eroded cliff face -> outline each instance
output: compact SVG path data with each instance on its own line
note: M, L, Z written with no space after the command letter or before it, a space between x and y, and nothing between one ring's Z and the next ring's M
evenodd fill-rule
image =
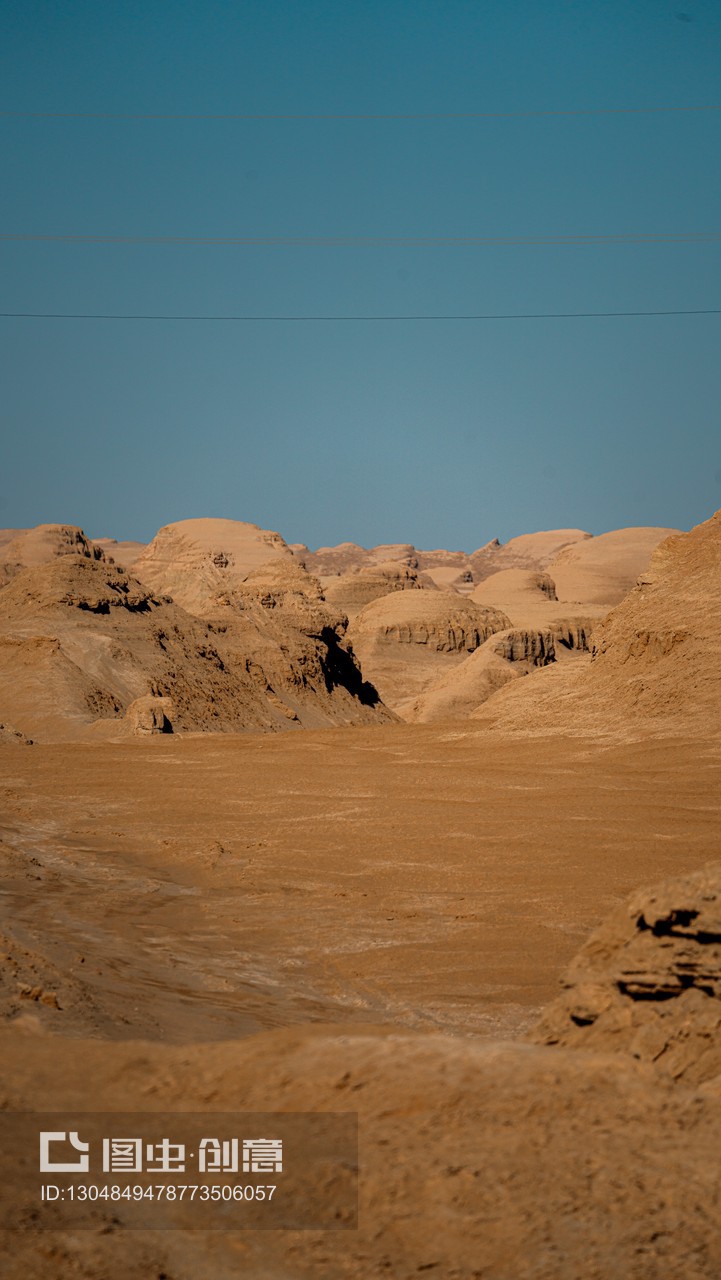
M556 659L555 637L551 630L534 630L513 628L493 636L490 643L493 653L510 662L525 662L535 666L542 666Z
M654 1063L664 1073L688 1083L698 1083L721 1075L721 862L694 874L674 879L635 895L597 930L573 962L565 978L563 994L545 1012L530 1038L536 1042L573 1048L627 1053L640 1060Z
M455 593L433 589L394 592L374 601L363 609L350 625L348 635L364 674L379 691L384 702L403 717L417 698L495 633L510 627L510 619L498 609L482 606Z
M105 560L105 552L87 538L80 527L62 524L43 524L27 530L11 531L13 536L0 545L0 586L4 585L23 569L40 565L59 557L70 555L92 560Z
M107 561L68 555L19 572L0 593L0 663L3 717L34 738L56 740L81 735L91 724L123 732L125 713L132 702L148 694L173 698L174 728L192 730L271 726L272 720L263 698L244 671L230 671L217 650L217 635L209 624L194 618Z
M675 535L660 543L638 585L594 632L593 659L587 680L604 704L613 700L635 714L654 720L676 715L701 721L721 720L721 511L686 534Z
M239 587L236 600L215 601L215 617L196 617L107 560L68 554L20 571L0 592L0 718L21 732L43 741L82 736L90 729L107 735L142 732L161 714L169 729L188 731L277 730L299 724L365 723L390 717L375 691L364 681L350 650L343 643L345 621L325 606L318 587L292 561L289 575L267 574ZM167 700L163 707L141 703L142 715L135 703L148 697Z
M295 560L284 558L268 562L250 573L242 583L217 597L209 613L218 632L222 634L221 648L230 666L242 665L263 691L270 704L290 722L311 727L333 724L374 723L395 718L382 704L378 692L361 672L346 634L347 617L326 600L318 579L306 572Z
M495 632L511 626L508 617L498 609L478 605L451 592L429 591L393 593L373 602L360 613L350 633L358 646L381 645L418 645L439 653L471 653Z
M325 599L352 620L367 605L373 601L396 591L427 589L434 590L436 585L430 576L421 572L408 563L392 561L362 567L354 571L326 579L324 587Z
M590 660L556 671L543 672L536 680L504 689L489 702L480 718L490 727L516 732L554 732L625 737L641 735L691 733L715 738L721 731L721 518L721 511L686 534L675 534L660 543L634 589L591 630L591 619L568 619L568 640L582 639L592 649Z

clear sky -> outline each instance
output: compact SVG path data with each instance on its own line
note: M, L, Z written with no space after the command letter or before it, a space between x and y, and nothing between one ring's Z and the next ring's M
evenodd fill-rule
M4 0L0 14L1 312L126 315L399 316L721 309L721 110L619 110L721 105L721 6L717 0L92 0ZM577 526L596 532L633 524L691 527L721 505L721 314L581 319L256 321L0 318L2 360L0 526L21 527L52 520L79 524L91 535L148 539L166 522L204 514L251 520L311 546L347 540L472 549L490 539L543 528ZM193 239L269 240L287 243L192 243Z

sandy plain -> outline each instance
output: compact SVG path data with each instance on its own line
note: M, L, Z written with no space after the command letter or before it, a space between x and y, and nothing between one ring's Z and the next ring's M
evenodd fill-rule
M379 1023L464 1034L514 1035L526 1028L555 993L559 975L591 928L637 885L700 866L717 854L721 795L718 743L660 739L626 744L558 737L516 741L469 726L386 726L272 736L165 736L129 744L52 744L2 749L4 895L17 949L17 972L6 970L6 1012L32 1011L52 1033L177 1041L224 1038L306 1021ZM21 992L39 988L57 995L59 1009Z
M675 1167L694 1134L672 1145L679 1105L658 1083L591 1055L567 1055L518 1043L558 988L559 975L599 921L636 886L698 867L719 854L721 743L661 738L625 742L555 735L525 740L465 724L320 730L273 736L162 736L143 742L2 748L4 905L13 925L4 963L3 1106L16 1108L149 1109L256 1107L357 1110L362 1131L360 1229L346 1233L118 1233L102 1212L90 1231L9 1235L8 1276L142 1278L413 1276L575 1276L581 1250L591 1276L660 1276L675 1258L647 1241L655 1229L648 1198L656 1176L692 1187L676 1244L689 1276L712 1274L708 1258L691 1267L699 1145L688 1169ZM637 1207L615 1206L640 1224L640 1241L615 1243L619 1270L611 1273L604 1213L589 1213L576 1178L587 1150L618 1179L622 1201L633 1183L645 1187ZM460 1202L447 1203L448 1168L503 1181L507 1164L525 1173L516 1204L489 1207L490 1187L466 1186ZM433 1143L434 1167L413 1190L427 1143ZM629 1142L622 1117L642 1129Z

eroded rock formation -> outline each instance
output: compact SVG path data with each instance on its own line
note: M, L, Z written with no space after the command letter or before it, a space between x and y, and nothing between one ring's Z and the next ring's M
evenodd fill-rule
M565 977L563 994L548 1008L530 1037L536 1042L586 1050L624 1052L640 1060L654 1063L662 1072L687 1083L698 1083L721 1075L721 862L694 873L637 893L602 924L575 959Z

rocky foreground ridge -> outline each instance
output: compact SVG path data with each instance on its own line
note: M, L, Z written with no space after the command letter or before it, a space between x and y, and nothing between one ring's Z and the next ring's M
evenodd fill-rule
M721 866L717 863L693 875L681 877L635 895L597 930L576 958L564 978L564 993L547 1010L532 1036L533 1042L587 1050L626 1052L639 1061L651 1062L671 1077L694 1085L721 1076Z

